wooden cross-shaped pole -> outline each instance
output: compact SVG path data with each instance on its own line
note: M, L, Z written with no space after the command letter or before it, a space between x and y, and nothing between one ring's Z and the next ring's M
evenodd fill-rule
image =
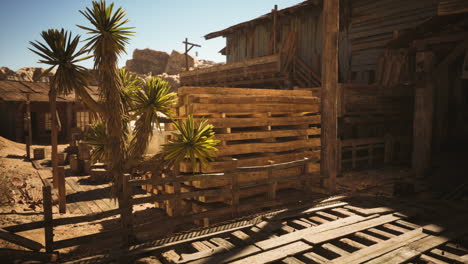
M188 38L186 38L184 39L186 40L181 43L185 44L185 53L186 67L186 71L190 70L189 69L188 62L188 52L194 47L201 47L201 45L193 43L188 42Z

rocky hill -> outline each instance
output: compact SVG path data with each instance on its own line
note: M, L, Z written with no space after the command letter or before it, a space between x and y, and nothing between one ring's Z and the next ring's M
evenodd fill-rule
M38 67L24 67L15 72L7 67L0 67L0 80L8 80L25 81L29 81L48 82L48 76L52 76L53 74L54 73L50 73L43 77L39 78L41 75L46 69Z
M137 74L141 76L158 76L169 82L169 83L173 88L177 88L180 86L179 77L179 73L186 70L186 60L184 54L174 50L169 54L165 52L149 49L134 49L132 60L127 60L125 68L129 71ZM188 59L188 65L190 69L208 67L219 64L215 62L207 60L199 60L196 58L189 56Z
M126 61L125 68L129 71L135 73L144 78L150 76L157 76L167 81L175 89L180 86L179 73L186 70L185 54L174 50L169 54L165 52L149 49L135 49L133 53L132 59ZM44 68L34 67L23 67L16 72L6 67L0 67L0 80L33 81L37 79L45 70ZM202 60L189 56L188 59L188 64L190 69L199 68L204 68L220 64L209 60ZM48 76L54 75L51 73L47 74L49 75L36 80L40 82L48 82ZM97 85L96 81L92 80L90 85Z

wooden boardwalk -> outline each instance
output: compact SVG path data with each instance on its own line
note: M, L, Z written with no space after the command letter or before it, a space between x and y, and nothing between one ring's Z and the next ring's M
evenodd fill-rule
M66 212L73 214L86 214L97 213L118 208L117 200L111 199L110 190L111 192L111 183L94 183L89 180L89 176L75 176L69 175L65 177L66 198L67 208ZM52 172L50 168L42 167L37 170L41 178L52 183ZM53 193L54 200L58 200L57 195L57 190L54 188Z
M70 176L65 178L66 180L66 190L67 212L74 214L88 214L111 210L118 207L117 201L110 196L111 186L109 183L100 184L89 182L89 176Z
M342 200L338 200L307 207L281 210L248 220L240 220L195 231L174 235L170 237L134 246L129 254L132 259L139 259L143 255L152 255L152 263L189 263L193 264L224 263L248 264L267 263L297 264L312 263L439 263L468 263L468 210L445 203L402 202L401 200L391 203L378 203L379 198L372 201L373 206ZM96 264L116 256L110 255L99 255ZM72 261L68 263L82 263Z

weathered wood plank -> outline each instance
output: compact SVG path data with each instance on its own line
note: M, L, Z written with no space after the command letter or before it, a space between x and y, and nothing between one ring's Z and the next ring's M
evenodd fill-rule
M279 112L290 112L295 113L308 112L315 113L319 112L319 104L313 104L309 105L303 104L240 104L201 104L193 103L180 108L179 113L182 117L183 116L194 113L200 114L223 113L256 113Z
M448 231L437 236L428 235L422 239L405 245L397 250L381 256L369 262L369 264L388 263L401 263L409 260L427 251L437 247L451 240L464 235L468 230L466 226L457 230ZM414 230L420 230L420 228Z
M355 215L350 217L344 218L331 222L324 224L311 227L287 234L275 238L262 241L256 243L257 246L264 250L266 250L293 242L303 238L310 234L318 234L324 232L342 227L345 227L351 224L363 221L370 219L375 217L369 217L367 218L360 216Z
M247 127L270 126L286 126L299 125L316 124L320 124L321 120L320 115L316 115L312 116L288 117L278 117L256 118L207 118L209 123L218 128L230 128Z
M222 156L226 156L243 154L254 153L270 153L288 151L309 148L320 147L320 138L313 138L305 140L297 140L285 142L267 143L259 143L239 144L233 145L217 146L218 150L215 155Z
M4 240L31 250L38 251L43 248L43 245L35 241L25 237L21 236L0 228L0 239Z
M193 95L191 94L187 98L188 102L184 102L185 104L189 103L212 104L270 104L274 103L289 104L306 104L311 105L320 103L320 98L311 96L310 95L301 97L297 96L285 95L272 96L260 95L229 95L207 94L197 94Z
M243 132L224 134L219 134L221 133L216 134L214 138L218 140L223 140L227 141L234 140L240 140L261 139L268 138L291 137L295 137L313 135L320 135L320 128L309 128L307 129L299 129L281 130L261 131L247 132Z
M416 241L428 236L422 232L422 228L419 228L399 236L392 238L388 240L368 247L357 251L349 255L340 257L335 259L330 262L331 264L344 263L351 264L356 263L362 263L370 260L381 255L396 249L407 244L411 242ZM388 263L386 262L377 262L380 263Z
M268 263L296 254L306 251L311 249L312 247L303 242L297 242L278 248L271 250L266 251L259 254L255 255L233 262L232 264L249 264L256 263L260 264L264 263Z
M178 90L178 94L182 95L185 94L208 94L231 95L244 95L242 96L251 95L279 96L300 96L298 97L310 96L310 91L292 90L265 89L240 88L213 87L193 87L187 86L185 87L180 87Z
M314 244L322 243L333 239L341 237L360 231L380 225L397 220L400 218L392 215L386 215L375 218L338 228L319 233L311 234L305 234L303 239L308 242ZM333 223L339 221L339 220L332 222Z

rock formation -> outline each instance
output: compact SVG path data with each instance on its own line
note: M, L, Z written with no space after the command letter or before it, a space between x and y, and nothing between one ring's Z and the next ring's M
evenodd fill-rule
M53 74L54 73L50 73L43 77L39 78L43 73L47 69L36 67L24 67L15 72L10 69L6 67L1 67L0 70L0 80L4 80L9 79L7 80L25 81L29 81L48 82L48 76L52 76Z
M16 73L7 67L0 67L0 80L4 80L8 79L9 76L12 76L16 74Z
M127 60L125 68L129 71L139 74L147 74L151 73L155 75L165 72L166 67L169 57L169 55L165 52L148 49L138 50L140 49L136 49L133 53L133 57L131 60Z
M137 74L145 78L151 76L158 76L165 80L175 89L180 86L179 73L186 70L186 61L185 54L177 51L173 50L170 55L165 52L148 49L141 50L137 49L133 52L133 56L131 60L127 60L125 68L129 71ZM188 58L188 65L190 69L197 68L204 68L220 64L207 60L199 60L190 56Z
M170 75L174 75L186 70L186 60L185 55L184 53L180 53L174 50L173 50L170 56L166 66L165 72ZM194 58L190 56L188 56L188 67L190 68L194 66Z

